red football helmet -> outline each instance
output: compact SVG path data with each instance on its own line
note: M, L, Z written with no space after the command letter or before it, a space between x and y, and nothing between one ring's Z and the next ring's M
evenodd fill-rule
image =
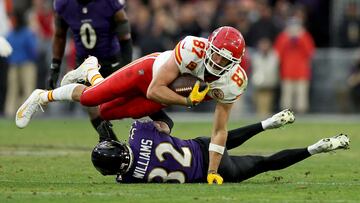
M244 55L245 49L245 42L241 33L237 29L228 26L224 26L219 28L212 32L208 39L209 43L209 46L206 51L204 62L206 69L212 74L219 77L225 73L233 67L240 64L242 56ZM215 62L214 58L219 58L220 55L226 62L224 63Z

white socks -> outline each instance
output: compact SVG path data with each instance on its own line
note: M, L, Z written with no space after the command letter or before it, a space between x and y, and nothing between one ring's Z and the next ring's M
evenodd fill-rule
M56 101L73 101L72 96L72 94L75 88L81 84L69 84L55 89L53 90L45 91L45 92L40 94L41 102L45 104L49 102Z
M316 143L307 147L308 152L312 155L323 152L322 148L320 146L321 143L318 143L322 141L320 141Z
M312 155L319 153L317 149L317 146L315 146L316 144L312 145L311 145L307 147L308 152Z
M261 121L261 124L264 130L271 129L273 122L272 117L269 117L271 118L267 118L266 120Z
M90 70L89 71L87 77L87 79L91 85L92 86L96 85L97 84L103 80L104 80L104 79L99 72L98 69L92 69Z

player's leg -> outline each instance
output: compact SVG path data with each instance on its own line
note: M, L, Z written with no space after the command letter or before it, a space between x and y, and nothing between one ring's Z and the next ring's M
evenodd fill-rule
M87 111L92 125L97 132L99 136L99 142L105 141L106 140L110 141L111 140L115 140L117 141L118 139L112 127L113 127L112 123L109 121L105 120L100 117L99 106L95 106L97 107L87 107ZM100 65L101 63L103 68L100 68L99 73L96 73L97 69L95 69L91 72L89 72L89 78L90 84L95 85L103 80L102 77L106 78L110 75L116 71L114 70L112 65L110 61L104 60L100 60ZM119 66L116 70L120 68Z
M37 111L45 106L50 102L59 101L80 101L80 97L86 86L81 84L70 84L51 90L44 90L38 89L34 90L24 103L18 108L16 115L16 124L19 128L23 128L27 126L30 121L32 117Z
M94 57L90 57L87 59L76 59L79 60L78 64L83 63L79 67L80 70L74 70L70 72L64 77L62 81L62 85L69 83L76 82L80 82L83 80L91 85L95 85L102 81L104 76L106 78L117 70L122 67L116 67L116 69L112 66L115 62L115 58L110 60L100 60L100 65L101 63L103 68L98 69L93 67L98 67L98 63ZM90 122L99 135L99 142L107 140L118 140L115 133L112 128L113 124L109 121L103 120L100 116L99 110L98 106L94 107L86 107L86 109L90 118Z
M110 120L126 118L139 118L153 114L160 111L164 106L158 103L148 99L146 97L142 97L138 96L140 97L124 98L118 98L110 102L101 105L100 108L100 112L101 118L105 119L106 120Z
M84 91L81 98L81 103L88 106L101 103L100 112L101 117L93 117L92 123L95 127L102 119L109 120L127 118L127 117L138 118L154 113L163 108L160 104L146 99L146 90L152 79L152 65L156 56L157 55L150 55L137 60L126 66L110 76L95 86L91 89ZM96 128L100 135L100 140L104 137L116 137L112 130L110 121L102 121L100 126ZM107 132L104 136L100 133Z
M292 111L286 109L282 111L263 121L259 123L235 129L228 132L228 136L227 140L226 147L229 150L239 146L252 137L257 134L265 130L270 129L278 128L283 126L287 124L293 123L295 121L295 117Z
M307 148L291 149L284 150L267 157L263 156L230 156L223 160L219 169L219 173L223 176L224 180L230 182L239 182L245 180L263 172L283 169L301 161L315 154L327 152L340 149L348 149L350 140L346 135L340 134L330 138L325 138L312 145L308 146Z
M244 180L248 179L257 175L264 172L274 170L279 170L285 168L305 159L312 155L307 151L307 148L302 148L300 149L294 149L284 150L274 154L268 157L262 156L250 156L252 155L244 156L230 156L226 159L222 160L221 164L219 168L219 172L222 176L226 182L240 182Z
M36 112L49 102L58 101L80 101L80 97L87 86L79 84L70 84L70 82L77 82L81 80L86 80L86 78L90 78L90 82L93 84L97 83L103 80L101 76L98 71L98 63L96 57L89 57L76 70L71 71L65 75L67 79L63 79L62 86L56 89L48 91L38 89L34 90L27 100L21 105L16 114L16 124L19 128L23 128L27 126L31 118L34 114ZM74 79L76 75L78 78Z
M88 82L92 85L94 85L103 80L103 76L99 73L99 67L98 60L95 56L91 56L84 60L84 61L79 67L65 74L61 82L61 86L68 85L66 84L80 83L84 83Z
M269 157L261 156L229 156L228 152L229 151L225 150L220 163L219 167L218 172L223 178L225 182L240 182L247 179L252 177L260 173L271 170L278 170L284 168L311 156L306 147L302 149L297 149L285 150L275 154ZM205 167L203 173L206 174L209 161L208 148L210 141L210 137L199 137L194 139L194 140L198 142L202 150L203 158L203 164Z
M132 94L137 93L146 94L146 90L152 78L152 65L157 55L149 55L133 62L107 78L103 79L96 68L85 68L88 67L92 67L97 66L97 59L93 57L88 58L79 68L73 71L79 70L81 76L85 75L90 83L96 85L90 88L86 88L86 86L78 84L68 84L56 89L52 91L39 90L35 90L19 109L16 116L16 125L20 128L26 127L34 113L40 109L49 102L56 101L80 101L83 106L97 106L103 103L108 102L118 97L126 97Z
M138 95L142 96L146 95L146 90L152 79L152 66L156 56L147 56L134 61L117 71L91 88L85 90L81 96L80 103L85 106L95 106L109 102L116 98L125 97L131 97L134 95Z

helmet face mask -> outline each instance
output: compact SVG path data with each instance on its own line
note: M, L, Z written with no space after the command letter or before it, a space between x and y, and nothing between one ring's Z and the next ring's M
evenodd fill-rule
M204 61L205 65L209 72L213 74L213 75L220 76L231 69L234 66L240 63L240 61L234 60L230 55L230 58L227 50L220 50L215 47L216 46L211 45L210 46L206 51L206 56ZM214 58L218 58L221 57L220 62L216 62Z
M240 32L234 28L225 26L226 27L221 27L215 30L209 37L208 42L209 40L209 45L206 51L205 57L204 64L207 70L212 74L219 77L234 67L240 64L243 55L245 51L245 43L243 38ZM219 60L219 56L223 57Z
M131 168L133 160L133 154L130 147L124 143L117 141L111 140L113 141L104 141L97 144L93 150L91 156L92 162L95 168L103 175L120 175L124 174Z

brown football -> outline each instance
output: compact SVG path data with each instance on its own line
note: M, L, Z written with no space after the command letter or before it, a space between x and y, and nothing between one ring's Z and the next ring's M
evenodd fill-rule
M199 91L201 91L205 89L207 85L203 80L195 76L188 73L185 73L176 78L168 87L175 92L180 95L185 96L183 97L188 97L192 90L197 80L198 81L199 79L200 83L200 86Z

